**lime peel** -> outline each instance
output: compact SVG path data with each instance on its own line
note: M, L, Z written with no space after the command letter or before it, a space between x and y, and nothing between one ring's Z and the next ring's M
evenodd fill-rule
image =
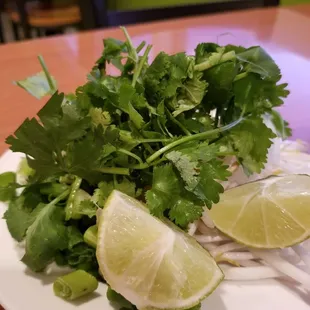
M228 190L221 195L221 199L219 203L213 206L210 212L210 216L214 222L215 226L223 233L239 243L255 248L270 249L288 247L300 243L309 237L310 227L310 177L306 175L288 175L284 176L276 176L242 185Z
M205 250L191 237L172 224L164 222L152 216L144 205L136 200L118 191L114 190L108 199L99 219L98 232L97 258L101 272L111 288L123 296L140 309L164 309L168 310L187 309L199 304L205 297L212 293L223 279L223 273L209 253Z

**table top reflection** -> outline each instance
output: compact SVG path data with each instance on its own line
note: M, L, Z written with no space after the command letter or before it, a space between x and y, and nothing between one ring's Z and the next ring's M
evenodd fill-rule
M189 18L131 26L127 28L136 44L144 40L153 45L150 57L152 58L162 50L168 53L174 53L182 51L193 53L195 46L200 42L217 42L221 44L232 44L248 46L255 45L261 45L275 60L282 70L283 80L289 83L290 94L280 112L290 123L293 130L293 138L299 138L310 142L310 101L310 37L308 32L310 28L310 4L293 7L260 9ZM77 86L85 82L86 75L102 51L102 38L111 37L122 39L122 32L118 29L110 29L23 42L0 46L0 154L6 151L5 138L14 131L24 118L34 116L46 100L36 100L22 90L13 85L12 81L22 79L41 70L36 56L42 54L52 75L57 79L60 91L69 92L74 91Z

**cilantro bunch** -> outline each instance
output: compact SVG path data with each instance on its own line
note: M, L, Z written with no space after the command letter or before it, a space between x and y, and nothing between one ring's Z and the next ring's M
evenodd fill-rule
M104 39L104 52L90 72L84 85L79 86L73 94L65 94L57 92L55 80L50 75L41 57L43 72L16 83L38 98L50 93L51 97L35 118L26 119L16 131L6 141L12 151L26 154L28 175L26 184L17 183L14 173L0 175L0 199L11 202L5 216L11 235L18 241L26 240L26 253L23 260L33 271L41 271L52 261L91 272L99 277L93 242L85 240L85 233L96 224L96 212L103 207L108 196L115 189L144 201L154 215L168 218L184 229L192 222L200 218L205 207L210 208L219 201L223 188L220 182L228 179L230 173L223 160L228 156L234 156L247 174L260 172L263 168L275 133L265 125L264 118L269 116L278 134L284 138L290 135L288 125L274 109L283 104L283 99L288 95L287 84L280 84L281 74L279 68L268 54L259 46L247 48L232 45L222 46L212 43L202 43L197 45L194 56L182 52L172 55L160 52L151 63L147 58L152 47L143 41L135 48L127 32L123 29L127 40ZM119 69L119 76L108 75L109 65ZM21 188L21 194L17 197L15 193L17 188Z

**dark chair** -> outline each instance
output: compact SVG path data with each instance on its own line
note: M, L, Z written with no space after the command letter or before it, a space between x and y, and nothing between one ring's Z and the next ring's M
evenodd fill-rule
M204 3L194 3L185 5L181 5L134 10L113 10L109 9L110 5L109 0L79 0L79 4L81 9L82 18L82 22L85 29L90 29L100 27L106 27L115 26L159 20L196 15L206 14L227 11L246 9L269 6L275 6L279 5L279 0L230 0L218 1L220 0Z
M62 33L64 29L70 26L80 27L81 23L81 17L80 10L78 5L72 5L61 7L55 7L47 1L38 2L40 1L15 0L15 9L9 8L8 10L9 16L12 22L14 34L17 40L20 38L18 29L20 26L26 39L31 38L31 30L34 29L39 37L43 33L47 35L50 34L55 34Z
M0 43L4 43L5 42L3 30L3 25L2 14L5 10L5 4L3 0L0 0Z

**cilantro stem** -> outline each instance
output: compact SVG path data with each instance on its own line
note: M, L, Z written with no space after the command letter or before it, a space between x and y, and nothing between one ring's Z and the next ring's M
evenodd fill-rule
M39 54L38 59L39 61L43 70L49 85L49 86L52 91L56 91L56 86L55 86L52 78L45 63L44 59L41 54L40 56Z
M149 168L151 166L147 163L142 163L138 165L134 165L130 166L130 169L134 169L141 170Z
M174 117L173 116L170 112L168 108L165 108L167 114L170 120L176 125L188 136L192 135L191 134L178 120Z
M157 151L148 158L145 161L149 164L166 152L179 145L190 141L197 140L201 140L213 135L226 131L234 127L240 123L243 119L242 117L237 120L225 126L215 129L201 133L188 136L185 137L175 141L169 144Z
M144 53L139 62L137 67L135 67L134 72L132 83L132 86L135 87L135 85L139 76L146 61L149 53L152 47L152 45L148 45Z
M139 45L137 49L134 48L132 41L125 27L120 27L122 31L123 31L126 38L129 46L128 51L129 56L132 57L135 64L134 72L133 76L132 85L134 87L141 72L144 64L146 61L149 53L152 47L151 45L148 45L143 55L139 61L139 58L138 53L142 50L146 43L144 41Z
M136 51L134 47L131 39L125 27L120 27L120 28L123 32L126 38L129 45L129 49L131 50L134 61L135 62L137 63L138 61L138 56ZM130 55L130 51L128 51L129 53Z
M146 169L152 166L158 165L163 162L169 160L165 158L162 158L156 161L151 163L152 164L144 163L137 165L130 166L130 169L134 169L141 170Z
M214 60L217 60L213 57L212 61L207 60L201 63L194 66L194 70L199 71L204 71L218 64L222 63L235 59L235 52L233 51L228 52L223 54L220 54L219 52L217 61Z
M133 128L135 129L135 133L142 138L145 138L143 131L139 132L141 131L136 127L134 123L132 123ZM144 146L149 153L152 154L154 153L154 151L151 146L147 143L146 142Z
M237 75L236 76L233 81L235 82L248 76L248 72L245 72L241 73Z
M168 134L172 139L173 137L173 136L166 127L167 126L162 125L160 120L158 117L157 120L156 119L159 128L162 132L164 134Z
M50 202L48 203L49 207L51 205L55 205L59 202L64 199L69 195L70 191L70 189L65 190L62 194L61 194L54 199Z
M81 178L76 176L74 181L71 186L71 190L65 209L65 220L67 221L73 218L73 212L74 202L77 192L79 189L82 182L82 180Z
M135 154L127 150L121 148L117 150L119 152L129 156L135 159L141 164L143 164L143 162L141 158Z
M138 53L143 49L146 44L146 41L142 41L136 49L137 53Z
M104 167L96 169L96 171L108 174L112 174L125 175L130 175L130 172L128 168L116 167Z
M171 139L139 139L141 140L136 140L136 142L140 144L141 142L141 144L144 143L157 143L161 142L163 143L167 143L171 142Z

